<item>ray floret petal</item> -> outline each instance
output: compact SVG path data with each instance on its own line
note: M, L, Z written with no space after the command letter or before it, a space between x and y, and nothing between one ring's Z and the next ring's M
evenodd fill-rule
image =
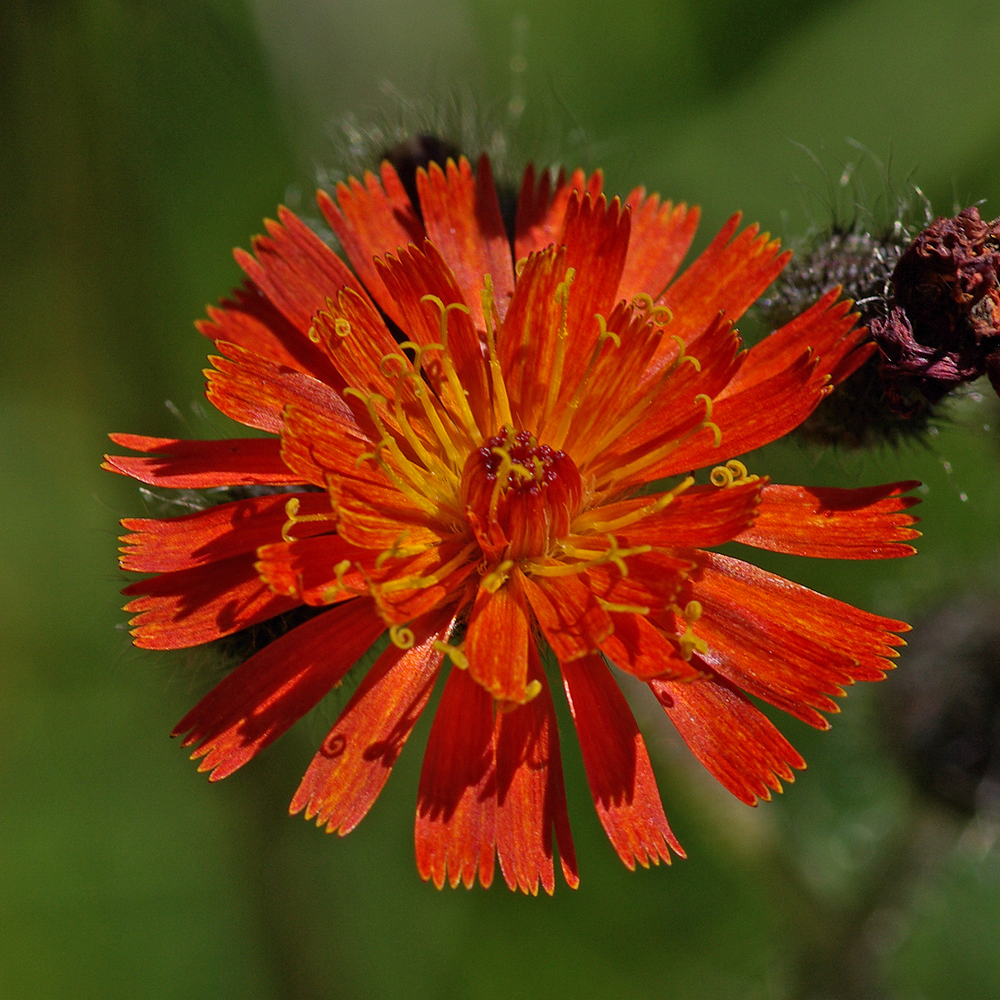
M493 882L497 867L511 890L553 892L557 870L576 887L578 868L569 823L552 680L561 680L598 817L621 860L632 869L684 855L665 815L646 745L610 665L645 682L698 760L734 795L751 805L779 790L805 762L751 700L759 698L821 729L849 685L884 676L907 625L856 609L711 549L728 542L815 558L882 559L913 553L912 481L850 490L773 484L738 458L794 429L871 351L837 289L749 351L732 327L788 260L775 241L733 218L685 271L679 269L694 236L699 210L634 191L624 202L604 196L602 175L525 173L512 232L505 231L489 160L420 170L415 206L391 164L317 197L347 261L285 208L237 259L248 279L198 325L217 347L206 374L208 398L222 413L266 436L195 442L117 433L111 439L133 456L107 456L104 468L158 488L229 491L225 501L176 518L125 519L120 566L145 576L125 588L135 644L165 650L211 642L305 608L312 614L248 657L195 705L174 730L214 781L236 771L316 705L384 633L388 638L305 772L290 808L340 836L355 829L379 795L436 686L440 687L417 793L415 836L418 873L437 886Z

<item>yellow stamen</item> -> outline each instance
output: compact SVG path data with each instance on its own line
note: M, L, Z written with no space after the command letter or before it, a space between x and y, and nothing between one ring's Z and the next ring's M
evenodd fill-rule
M502 587L509 577L509 573L515 563L511 560L507 559L498 564L491 572L484 576L481 582L481 588L490 593L495 593Z
M481 293L482 310L484 315L493 396L493 400L499 411L499 418L502 425L513 426L513 421L509 401L496 347L495 325L498 320L491 275L487 274L484 277L484 287Z
M547 389L547 395L542 424L547 425L555 406L560 390L565 360L568 336L567 318L570 287L575 277L575 269L567 268L564 279L556 288L555 298L560 307L559 329L557 334L555 355Z
M299 515L300 501L296 498L290 498L285 505L286 520L281 530L281 537L284 542L289 543L297 540L291 533L296 524L305 522L324 521L336 521L337 514L333 511L310 515Z
M628 577L628 570L625 558L651 551L652 546L643 545L628 549L621 549L613 535L607 535L608 549L596 552L591 549L581 548L564 544L562 550L565 555L576 557L580 561L572 563L558 563L554 565L529 561L524 566L525 570L533 574L548 577L559 577L581 573L600 565L612 563L617 567L622 577Z
M366 394L352 387L346 387L342 394L355 396L363 401L376 427L383 436L376 444L374 452L365 452L356 459L356 464L363 460L373 459L393 484L422 510L431 514L438 513L439 505L427 495L436 491L423 470L408 459L402 452L397 441L386 429L375 406L387 406L387 399L376 393ZM383 456L383 451L387 451L394 461L396 469ZM404 482L396 468L409 479L410 483Z
M619 604L607 601L599 597L595 597L599 606L606 611L610 612L629 613L641 615L648 615L651 609L646 606Z
M409 649L413 647L415 643L415 636L412 630L404 626L398 625L394 625L389 628L390 639L397 648L404 649Z
M377 588L378 594L390 593L413 589L425 589L439 583L455 570L468 561L468 557L479 547L474 543L469 543L458 554L433 573L425 576L411 576L386 582Z
M422 364L423 354L428 350L434 349L443 350L443 344L418 345L410 341L405 341L399 345L405 349L413 349L415 353L414 363L415 373L415 393L436 436L453 469L460 470L463 462L462 454L456 446L452 437L443 424L434 401L424 387L423 380L419 376Z
M425 481L429 492L443 503L451 497L459 481L455 471L427 449L414 430L403 407L404 396L403 385L408 379L413 381L414 393L427 413L426 389L419 372L411 367L409 359L401 353L390 353L383 356L379 364L382 374L388 378L395 377L396 385L393 403L394 416L406 440L426 469L434 474ZM386 367L389 360L398 361L401 365L394 377ZM423 349L404 341L403 347L416 347L418 360L422 355ZM446 483L439 485L435 479L440 476Z
M426 393L419 375L412 371L404 371L400 373L394 405L396 419L407 441L417 456L427 469L433 473L432 477L429 481L436 496L442 500L452 495L460 479L454 469L426 448L414 431L403 409L402 402L402 383L408 379L414 380L414 392L418 398ZM436 476L441 476L447 486L441 489L434 489Z
M594 314L600 328L600 332L587 367L568 404L563 409L559 422L553 434L546 434L546 439L551 447L558 449L562 447L569 432L570 427L583 401L584 392L593 374L604 348L605 343L609 341L618 349L621 345L620 337L614 332L607 330L605 318L600 314Z
M665 508L678 496L687 490L695 482L694 477L688 476L679 484L650 503L631 512L609 521L596 521L591 519L600 513L600 507L585 512L574 521L572 529L575 533L591 532L598 533L615 532Z
M542 683L536 679L526 684L525 693L523 700L517 701L495 698L495 704L497 711L504 713L511 712L535 699L542 691Z
M468 660L464 652L460 646L454 646L445 642L437 639L433 644L434 649L448 656L455 667L464 670L468 669Z
M677 640L680 646L680 654L682 659L689 662L696 651L701 655L705 655L708 651L708 646L705 640L694 635L689 625L684 634Z
M408 530L404 530L394 541L388 549L382 551L376 559L375 567L380 570L389 559L400 559L409 558L423 553L437 543L432 543L406 547L401 544L408 534Z
M682 609L676 605L672 605L671 610L685 620L686 624L685 632L676 640L679 644L681 658L689 662L695 651L704 656L708 651L708 645L704 639L694 635L691 625L701 617L703 609L701 603L696 600L691 600Z
M464 303L456 302L445 305L441 299L428 293L421 298L421 303L429 303L439 308L439 321L442 346L442 363L447 381L452 390L461 419L469 436L477 447L482 444L484 439L481 431L476 422L468 401L467 392L463 386L456 371L448 346L448 313L455 309L470 315L470 310Z
M748 483L759 481L759 476L749 474L745 465L738 460L733 459L722 465L714 467L710 474L710 480L713 485L720 488L726 488L736 485L744 485Z
M350 561L345 559L334 567L336 579L336 584L321 592L321 600L325 603L333 603L341 592L355 596L361 596L364 592L345 583L343 577L351 567Z

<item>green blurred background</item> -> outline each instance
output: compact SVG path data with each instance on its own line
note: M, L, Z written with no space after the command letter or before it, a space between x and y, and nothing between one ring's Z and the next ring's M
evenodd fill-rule
M7 0L0 12L0 250L2 514L0 565L0 997L379 998L388 997L971 998L1000 996L1000 856L990 818L959 818L920 799L895 761L883 718L897 681L853 694L830 734L817 734L790 719L780 724L811 765L779 801L749 811L703 775L648 703L637 701L669 816L690 860L629 874L602 837L572 741L563 741L582 888L532 900L504 889L437 892L416 876L411 831L423 725L363 827L342 841L286 815L287 802L343 694L230 780L211 787L166 733L213 679L207 657L138 653L127 642L115 561L117 518L145 510L134 484L97 471L108 430L209 438L229 433L222 418L199 411L206 344L191 324L241 277L230 255L283 200L308 214L317 171L333 171L352 130L396 120L399 98L468 105L469 89L489 130L510 128L509 165L533 158L604 167L611 192L640 184L704 206L700 246L735 208L792 241L829 221L831 203L859 191L876 216L917 183L941 213L985 198L984 218L1000 215L1000 10L994 0L622 0L613 7L593 0L249 0ZM780 481L849 485L922 478L925 537L918 558L873 566L771 561L801 582L875 611L912 620L952 594L996 591L1000 498L995 399L966 399L927 447L857 456L778 446L752 465Z

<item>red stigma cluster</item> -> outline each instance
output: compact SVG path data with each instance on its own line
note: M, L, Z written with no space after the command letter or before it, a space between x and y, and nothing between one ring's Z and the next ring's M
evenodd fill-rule
M498 473L501 469L505 452L512 468L503 489L519 492L537 493L560 478L561 471L572 464L565 452L555 450L547 445L539 445L532 434L521 430L510 438L505 434L498 434L491 438L478 451L484 461L486 478L492 482L496 481Z
M487 556L493 558L523 559L545 555L553 543L569 534L572 518L579 506L582 495L581 479L575 463L565 452L540 443L530 432L509 430L493 436L468 457L463 476L463 489L469 518Z

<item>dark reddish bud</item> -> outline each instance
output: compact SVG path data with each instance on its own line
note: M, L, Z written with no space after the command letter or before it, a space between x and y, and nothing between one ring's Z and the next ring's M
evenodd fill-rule
M892 406L908 405L900 389L907 381L914 382L925 402L933 405L958 386L988 373L995 388L1000 393L1000 291L997 272L1000 267L1000 219L985 223L974 206L951 218L938 218L915 238L900 258L891 276L893 303L885 319L874 319L868 326L881 352L880 368Z
M859 324L870 326L887 315L891 290L890 276L908 241L908 234L901 224L881 236L862 231L831 230L817 237L809 248L796 253L772 291L758 303L758 314L767 325L776 328L792 320L832 287L840 285L860 315ZM816 444L859 448L897 441L926 433L929 415L920 407L908 407L899 412L888 405L884 383L876 354L828 395L798 430L799 437Z
M419 201L416 177L419 169L427 169L432 162L444 169L449 159L458 160L461 153L457 146L447 140L431 134L421 133L409 136L383 152L383 158L389 161L395 169L414 207L419 211Z
M830 287L839 284L855 304L862 325L867 326L879 350L825 399L799 429L800 436L814 442L860 448L923 436L934 420L937 406L958 388L986 374L1000 395L1000 219L986 223L973 206L950 218L940 218L912 237L913 230L900 221L882 238L860 231L828 233L817 238L810 250L791 261L772 295L762 301L759 312L765 321L777 327L790 320Z

